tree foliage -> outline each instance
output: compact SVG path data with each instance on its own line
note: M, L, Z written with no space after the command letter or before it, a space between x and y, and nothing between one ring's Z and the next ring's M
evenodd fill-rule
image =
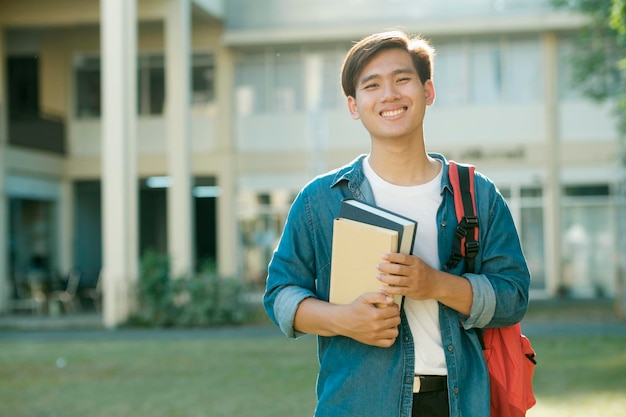
M618 128L622 136L626 135L626 0L552 0L553 5L558 8L567 9L589 16L588 24L580 30L574 39L574 48L569 57L572 71L572 82L584 95L598 101L610 100L615 102Z

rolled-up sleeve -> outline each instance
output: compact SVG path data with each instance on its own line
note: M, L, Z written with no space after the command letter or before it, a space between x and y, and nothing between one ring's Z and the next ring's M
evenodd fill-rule
M488 325L492 319L495 311L496 303L496 296L492 285L485 275L475 274L465 274L464 276L470 281L473 293L473 301L469 317L464 318L461 321L465 329L475 328L482 328Z
M481 223L480 232L481 251L476 260L477 274L465 273L465 277L470 280L473 290L473 303L470 315L462 324L467 328L501 327L511 325L522 320L527 308L530 273L524 257L516 227L506 201L502 197L490 184L477 177L477 185L485 185L481 190L483 199L478 205L478 212Z
M300 303L305 299L316 296L306 289L295 286L289 286L280 290L275 299L273 306L275 319L277 324L281 330L287 337L296 338L306 334L298 331L294 328L294 321L295 315Z

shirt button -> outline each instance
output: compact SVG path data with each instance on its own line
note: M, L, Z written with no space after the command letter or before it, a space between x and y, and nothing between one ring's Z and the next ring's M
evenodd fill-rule
M453 389L454 394L458 394L459 391L458 387L455 386Z
M452 352L454 349L453 345L448 345L448 348L447 346L448 351Z
M441 227L445 227L446 225L446 221L445 220L441 222Z

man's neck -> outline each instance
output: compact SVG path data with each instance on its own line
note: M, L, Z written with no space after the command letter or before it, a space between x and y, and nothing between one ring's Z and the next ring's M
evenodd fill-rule
M439 172L440 166L439 162L428 155L423 147L419 146L404 147L376 146L372 146L369 158L370 165L377 174L386 181L396 185L407 186L411 186L424 184L432 180Z

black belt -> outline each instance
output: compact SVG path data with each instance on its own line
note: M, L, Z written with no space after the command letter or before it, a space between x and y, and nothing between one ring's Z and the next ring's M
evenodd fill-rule
M447 389L447 376L427 375L416 375L414 378L414 385L413 392L416 393L438 391Z

